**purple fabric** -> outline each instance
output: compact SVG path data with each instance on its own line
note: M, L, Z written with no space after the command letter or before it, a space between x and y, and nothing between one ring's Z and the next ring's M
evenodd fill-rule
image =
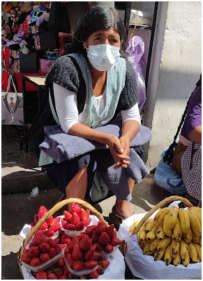
M202 107L201 100L201 88L199 87L197 87L193 92L189 100L188 111L184 123L183 127L181 131L181 135L188 139L189 139L189 134L194 128L202 125L201 120Z
M144 58L144 42L142 38L138 36L133 36L130 40L127 48L126 51L129 56L128 55L128 60L131 64L135 72L135 74L138 90L139 97L139 101L138 105L140 110L142 108L146 100L146 91L145 82L146 64Z
M80 155L87 153L96 149L104 149L105 145L99 143L93 142L83 138L76 136L69 135L65 133L57 126L45 126L44 129L45 137L44 141L40 144L40 148L54 160L58 163L60 163L66 160L70 160ZM151 130L146 127L141 125L140 130L136 136L131 142L131 147L135 146L139 146L150 141L151 139ZM114 135L118 137L120 136L120 126L115 124L110 124L94 129L101 132L108 133Z
M201 190L202 184L201 173L202 169L201 152L201 146L200 144L196 144L191 142L184 153L181 160L181 168L182 178L188 194L198 200L201 200ZM192 157L192 155L194 151L194 155Z

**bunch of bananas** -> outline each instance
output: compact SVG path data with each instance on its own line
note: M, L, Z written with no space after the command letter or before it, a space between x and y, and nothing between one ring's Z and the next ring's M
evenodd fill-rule
M188 209L178 208L174 207L170 208L167 207L159 210L153 219L148 219L141 227L137 234L139 244L142 250L144 255L153 255L155 260L159 260L163 259L167 265L172 264L176 266L182 263L185 267L191 262L189 261L196 263L201 261L201 208L196 207L192 207ZM136 227L139 222L135 222L130 228L130 232L133 233Z

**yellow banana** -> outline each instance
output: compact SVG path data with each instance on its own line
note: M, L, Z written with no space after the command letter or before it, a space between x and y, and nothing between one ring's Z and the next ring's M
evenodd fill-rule
M157 248L158 240L159 239L155 239L151 241L150 246L150 250L152 253L153 254Z
M171 263L172 259L172 254L171 243L167 248L164 255L164 260L167 265L169 265Z
M146 239L145 225L143 224L137 234L138 238L138 240L141 240L142 241Z
M200 222L201 225L202 223L202 209L198 207L192 207L188 210L193 211L194 211L194 214L195 212Z
M187 243L189 244L192 240L193 237L191 229L189 229L186 234L183 234L183 240Z
M185 234L189 231L190 227L190 221L189 214L188 210L182 209L184 208L179 208L179 218L181 227L183 234Z
M196 213L197 212L193 210L195 209L190 209L189 207L189 211L190 223L191 229L194 235L199 236L197 235L201 236L202 229L201 228L201 224L198 217Z
M139 245L141 249L143 249L146 242L145 240L140 241L142 240L138 240Z
M163 222L163 230L165 234L169 237L173 236L172 235L173 228L174 228L177 221L178 215L178 208L174 207L172 207L165 216Z
M161 260L164 255L165 251L166 250L159 250L161 251L156 251L154 255L154 259L157 260Z
M132 235L133 234L134 230L137 226L139 222L140 221L135 221L131 227L130 226L129 231Z
M178 265L181 263L181 258L179 252L173 260L173 265L177 266Z
M180 246L180 242L173 240L172 241L171 245L172 253L172 257L174 258L178 255Z
M165 235L163 231L163 229L162 225L159 225L157 229L156 230L156 237L159 239L164 239Z
M179 218L178 218L175 226L173 230L172 238L178 241L180 241L182 237L182 232L180 224Z
M192 239L193 242L198 244L201 245L201 242L202 238L201 240L202 237L198 235L193 234Z
M187 244L183 241L181 241L180 244L180 254L183 265L186 266L189 264L190 260L189 253L189 249Z
M156 225L154 225L150 231L146 234L146 239L149 240L153 240L157 237L155 235L156 229Z
M192 243L190 243L188 247L189 247L189 253L190 259L194 262L198 262L199 261L198 256L197 250L194 244Z
M201 261L202 257L202 250L200 245L199 244L195 244L194 242L194 244L196 248L199 262Z
M147 240L143 248L143 254L146 255L151 255L152 253L150 250L150 242L148 241Z
M145 224L145 230L147 233L152 230L154 224L154 220L152 219L148 219Z
M161 250L164 249L162 250L166 249L171 242L171 239L170 238L166 238L164 239L159 241L157 245L157 250Z
M167 208L160 209L157 213L154 218L154 222L157 226L157 227L162 224L163 220L165 216L168 212L168 211L171 209L167 207Z

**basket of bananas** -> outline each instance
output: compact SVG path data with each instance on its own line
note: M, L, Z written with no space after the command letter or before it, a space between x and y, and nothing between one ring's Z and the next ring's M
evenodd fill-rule
M201 225L201 208L195 207L185 198L178 196L170 196L160 202L147 213L144 214L134 215L123 222L119 230L119 236L127 241L127 247L125 259L133 275L143 279L201 279L201 234L202 230ZM184 208L179 208L178 204L173 204L178 200L184 204ZM128 230L128 238L126 235ZM173 203L169 205L172 201Z

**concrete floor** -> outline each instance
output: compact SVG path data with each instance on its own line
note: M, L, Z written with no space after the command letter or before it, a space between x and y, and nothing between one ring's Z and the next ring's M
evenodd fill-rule
M54 187L47 177L45 173L36 167L36 160L33 153L19 150L19 143L20 139L19 132L15 127L10 127L4 126L2 132L2 279L22 279L22 278L17 265L17 253L22 244L22 238L18 235L24 224L32 222L34 215L41 205L45 205L49 210L57 202L61 195L60 191ZM148 211L148 210L169 194L159 189L154 183L152 174L143 180L141 184L136 184L133 193L133 197L131 203L131 208L133 213L140 213ZM100 210L107 221L116 197L113 196L99 203ZM39 188L39 195L35 198L31 198L30 195L31 190L38 185ZM126 273L126 279L135 279L127 268Z

